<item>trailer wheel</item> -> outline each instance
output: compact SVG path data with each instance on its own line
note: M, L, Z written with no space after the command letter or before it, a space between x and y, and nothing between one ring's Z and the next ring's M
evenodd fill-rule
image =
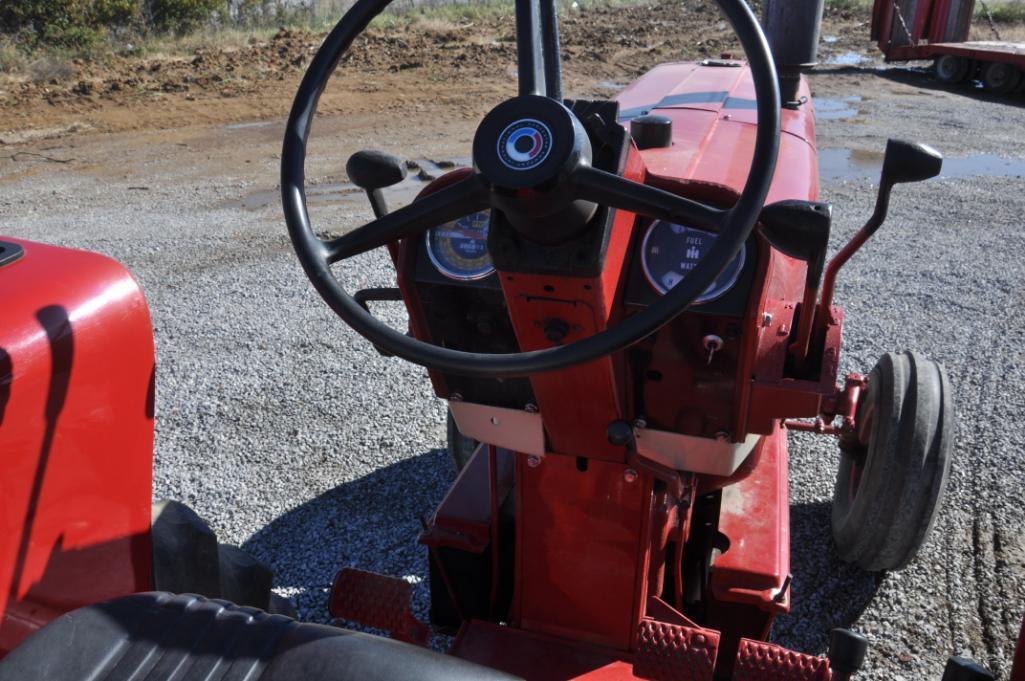
M479 444L479 442L471 437L465 436L460 432L452 414L449 412L447 418L447 448L457 472L461 471L469 461Z
M868 571L899 570L913 559L934 524L948 477L955 418L949 382L941 365L912 352L884 354L870 374L868 386L859 403L856 432L841 440L841 459L834 494L832 517L833 536L841 558Z
M970 61L964 58L952 55L941 55L936 58L933 67L936 78L943 83L952 84L963 81L968 75L970 65Z
M982 78L985 89L1000 94L1008 94L1014 91L1022 81L1022 73L1016 66L1000 62L990 62L983 67Z

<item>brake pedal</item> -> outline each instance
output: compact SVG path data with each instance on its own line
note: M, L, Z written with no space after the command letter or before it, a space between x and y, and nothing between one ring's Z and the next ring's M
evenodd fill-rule
M791 679L795 681L828 681L831 677L828 659L800 653L776 645L749 639L741 639L733 673L733 681L768 681L776 679Z
M711 681L719 645L719 633L715 631L661 622L646 618L641 622L637 635L637 644L633 671L635 676L656 681Z

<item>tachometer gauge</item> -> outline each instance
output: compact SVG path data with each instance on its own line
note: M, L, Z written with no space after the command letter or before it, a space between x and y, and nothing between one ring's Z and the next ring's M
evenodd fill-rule
M490 216L490 211L482 211L431 229L426 233L426 247L429 258L438 271L444 275L455 280L466 281L481 279L495 271L487 247L487 239Z
M711 249L717 237L714 233L664 221L655 221L648 229L642 242L642 263L644 273L650 285L660 294L664 294L684 278ZM743 269L746 257L746 244L720 275L693 303L698 304L706 303L721 297L733 287Z

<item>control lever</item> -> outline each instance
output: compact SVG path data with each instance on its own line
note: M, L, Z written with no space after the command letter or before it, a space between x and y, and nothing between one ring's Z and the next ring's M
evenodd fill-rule
M831 671L831 681L848 681L860 669L864 662L868 647L868 640L863 636L844 628L833 628L830 633L830 639L827 654Z
M886 218L891 191L895 184L917 182L937 176L941 172L943 157L939 152L927 145L900 140L890 139L887 143L874 212L866 223L829 263L826 269L822 297L819 310L819 317L824 320L832 320L832 303L837 273L850 258L879 228Z
M375 216L379 219L389 212L381 190L405 180L407 173L406 164L400 159L383 151L365 150L354 153L346 162L346 171L351 181L366 192Z
M762 234L776 249L793 258L805 261L807 265L804 296L801 305L796 337L790 348L791 353L800 364L808 355L818 293L828 247L831 226L832 208L831 204L797 200L784 200L765 206L759 218Z
M993 681L996 677L991 673L970 660L961 657L951 656L947 661L941 681Z

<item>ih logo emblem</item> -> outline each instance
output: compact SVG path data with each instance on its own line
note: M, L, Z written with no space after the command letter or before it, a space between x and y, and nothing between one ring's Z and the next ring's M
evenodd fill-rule
M550 129L543 123L534 119L522 119L511 124L504 129L498 140L498 153L500 161L507 167L514 170L530 170L539 166L548 158L552 147L552 135Z

